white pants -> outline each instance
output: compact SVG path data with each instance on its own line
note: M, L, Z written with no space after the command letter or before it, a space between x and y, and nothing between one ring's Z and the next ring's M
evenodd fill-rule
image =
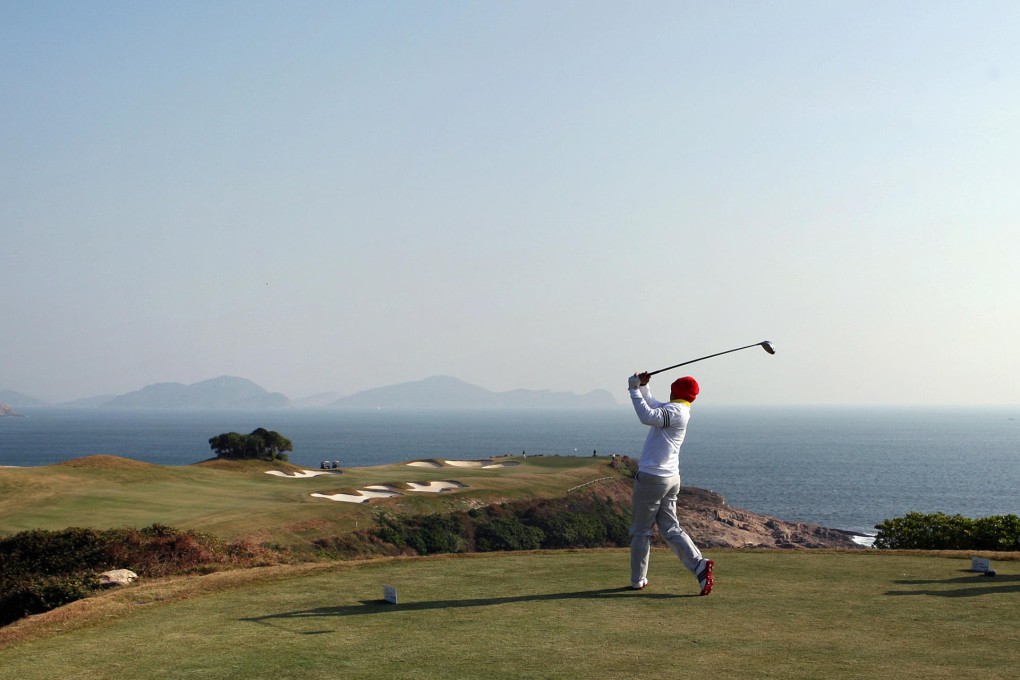
M633 521L631 529L631 584L638 584L647 577L651 538L653 534L653 527L657 524L661 536L687 569L696 574L704 559L701 552L679 524L676 512L676 502L680 488L680 475L664 477L639 472L635 478L632 497Z

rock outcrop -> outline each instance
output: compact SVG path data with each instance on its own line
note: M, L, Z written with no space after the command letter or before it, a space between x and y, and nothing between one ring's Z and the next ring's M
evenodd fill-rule
M127 569L115 569L103 573L99 575L100 582L101 586L106 587L124 586L134 582L139 577L136 573Z
M701 548L823 548L854 549L865 547L852 540L853 533L808 523L788 521L729 506L722 495L705 489L683 486L678 501L677 512L680 523ZM608 483L590 487L592 492L604 497L609 497L629 507L631 502L631 480L618 479ZM611 466L618 469L633 465L633 461L627 457L615 458Z
M711 491L690 487L683 487L678 504L678 516L682 525L701 547L762 548L862 548L859 544L853 541L851 533L803 522L792 522L729 506L721 495Z

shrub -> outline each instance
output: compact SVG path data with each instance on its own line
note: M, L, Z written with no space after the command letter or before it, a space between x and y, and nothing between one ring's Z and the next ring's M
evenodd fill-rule
M543 502L528 510L521 519L529 525L539 528L545 533L542 548L601 547L629 545L630 513L609 499L602 501L594 496L585 495Z
M464 526L456 515L467 516L462 513L446 514L435 514L416 516L396 516L388 514L381 514L377 516L379 538L400 547L407 547L422 555L445 553L465 552L468 548L468 542L463 535Z
M0 572L8 577L21 574L40 575L57 575L92 570L104 570L110 568L110 557L108 553L110 537L107 533L91 529L74 527L59 531L31 530L0 539Z
M402 549L390 542L384 541L370 531L360 531L329 538L321 538L313 541L314 548L322 555L334 559L347 559L399 555L407 548Z
M32 576L0 581L0 626L6 625L26 616L42 613L89 596L99 588L99 581L91 574L68 576Z
M208 571L222 564L262 564L278 561L280 552L246 543L225 543L210 535L155 524L142 529L128 528L102 530L74 527L58 531L35 530L22 532L0 540L0 626L29 614L40 613L89 595L97 588L96 574L114 568L127 568L147 577Z
M1002 516L990 516L974 520L971 534L973 539L973 549L979 550L1002 551L1020 551L1020 516L1011 514Z
M540 548L545 538L544 532L538 528L525 525L517 517L496 517L482 522L475 527L475 550L482 552L499 551L532 550Z
M377 541L423 555L450 552L603 547L629 545L630 510L609 499L602 500L590 494L577 494L562 498L513 502L460 512L419 516L399 516L384 512L376 514L376 528L370 533ZM345 553L366 548L363 543L356 547L333 540L316 543L320 550Z
M878 531L874 547L882 549L974 550L994 550L1003 551L1020 549L1020 517L1015 515L993 516L973 520L958 514L950 516L944 513L926 514L913 512L901 517L883 521L875 527Z

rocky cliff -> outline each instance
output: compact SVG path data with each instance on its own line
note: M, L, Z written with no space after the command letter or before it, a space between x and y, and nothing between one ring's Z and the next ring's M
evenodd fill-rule
M855 549L864 547L852 540L853 533L807 523L789 521L729 506L722 495L705 489L683 486L678 501L677 512L680 523L701 548L826 548ZM629 507L631 500L631 480L617 480L591 490L602 496L608 496ZM621 457L614 460L612 467L637 467L632 459Z
M858 548L863 547L853 541L849 533L808 523L792 522L736 508L730 507L722 496L711 491L690 487L683 487L678 504L678 514L681 524L701 547L762 548Z

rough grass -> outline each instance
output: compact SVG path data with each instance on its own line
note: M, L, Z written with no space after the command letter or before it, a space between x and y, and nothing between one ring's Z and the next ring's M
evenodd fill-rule
M78 468L103 469L109 470L118 469L150 469L160 467L151 463L109 455L92 455L59 462L54 464L56 466Z
M368 561L328 566L276 567L143 584L25 621L0 632L0 679L81 678L95 679L276 677L309 679L350 677L437 678L711 677L716 678L1015 678L1020 657L1020 562L996 563L999 575L993 579L970 573L967 556L807 551L747 552L721 551L712 555L717 561L717 590L711 597L697 597L694 581L667 551L654 551L647 590L630 591L626 550L496 554ZM381 602L383 584L396 586L401 599L397 606Z

